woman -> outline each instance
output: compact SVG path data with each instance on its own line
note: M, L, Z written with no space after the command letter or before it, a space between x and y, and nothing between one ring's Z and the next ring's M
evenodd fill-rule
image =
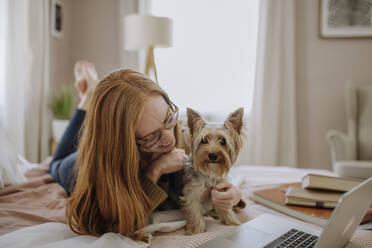
M67 207L67 214L70 228L77 233L99 236L107 232L117 232L131 238L142 239L141 234L135 235L135 231L145 226L147 216L167 198L166 190L158 185L160 176L177 172L183 170L183 162L186 157L177 121L178 109L170 100L167 94L155 83L140 73L130 70L121 70L110 74L94 87L95 81L88 78L79 81L76 85L82 100L72 118L69 126L57 149L52 162L50 171L56 181L60 183L68 193L72 192ZM231 208L239 202L241 197L240 191L230 184L221 184L211 191L212 200L216 208L225 209ZM82 82L87 82L89 87L81 86ZM80 140L78 133L82 125ZM90 63L86 67L94 68ZM77 165L75 169L75 160Z

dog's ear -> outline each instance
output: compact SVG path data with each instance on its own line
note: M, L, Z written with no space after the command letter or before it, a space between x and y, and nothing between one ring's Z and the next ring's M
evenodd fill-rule
M195 123L199 120L204 122L204 121L200 114L194 110L190 108L187 108L187 122L190 132L191 135L193 135L195 126Z
M240 134L242 129L243 121L244 108L240 108L235 111L231 113L225 121L225 124L228 123Z

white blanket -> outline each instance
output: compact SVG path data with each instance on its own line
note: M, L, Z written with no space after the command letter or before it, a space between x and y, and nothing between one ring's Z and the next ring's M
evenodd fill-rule
M87 235L78 235L71 231L68 225L60 223L47 223L25 228L0 236L0 247L25 248L67 248L75 247L84 248L118 247L123 248L143 248L148 247L151 243L152 235L155 231L160 232L170 232L178 229L182 227L186 224L185 220L181 220L165 222L161 222L160 217L155 217L160 223L155 223L148 226L143 229L144 234L148 237L149 243L132 241L133 240L117 233L107 233L100 237L96 237ZM175 219L179 219L180 214L175 212L170 214L175 214ZM167 217L169 220L169 213Z
M151 216L152 224L148 226L143 230L149 239L149 243L141 242L136 242L119 234L113 233L108 233L98 238L86 235L78 235L72 232L67 225L59 223L47 223L22 229L0 236L0 247L32 248L36 247L49 248L71 248L75 247L82 248L91 247L95 248L102 247L120 247L124 248L129 247L148 247L151 245L154 247L197 247L211 239L221 235L234 227L222 225L217 221L210 218L207 219L208 232L190 236L184 234L183 230L177 230L185 225L182 213L173 210L168 213L160 212L156 212ZM239 167L231 173L233 184L240 186L243 191L243 197L247 202L249 206L255 205L248 198L250 191L261 185L294 182L298 182L309 170L301 170L290 168L258 167ZM246 221L255 217L262 213L251 207L247 207L241 215ZM156 234L153 240L151 233L157 232L168 233L163 235Z

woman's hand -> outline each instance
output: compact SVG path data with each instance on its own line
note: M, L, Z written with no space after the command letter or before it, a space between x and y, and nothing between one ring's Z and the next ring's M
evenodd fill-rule
M164 154L159 158L152 163L147 170L147 176L155 183L157 183L158 179L164 174L169 174L183 169L184 167L184 161L187 156L184 150L182 149L175 148L169 152Z
M241 198L241 191L231 184L226 182L222 182L218 184L211 190L211 194L212 202L217 209L221 210L226 211L233 208L240 200Z

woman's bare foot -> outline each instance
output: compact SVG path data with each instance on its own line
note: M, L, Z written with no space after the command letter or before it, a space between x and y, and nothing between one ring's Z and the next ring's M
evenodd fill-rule
M78 108L82 109L87 110L90 104L91 97L94 90L98 82L98 76L94 64L86 61L77 61L74 68L75 82L75 87L77 90L80 98L80 102L78 106Z

